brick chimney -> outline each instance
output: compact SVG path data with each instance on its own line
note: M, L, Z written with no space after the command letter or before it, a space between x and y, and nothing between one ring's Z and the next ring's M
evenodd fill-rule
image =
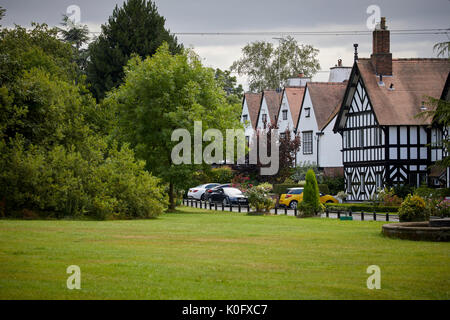
M378 24L373 32L373 52L371 56L372 65L377 75L392 75L392 55L390 52L390 32L386 26L386 18L382 17L379 26Z

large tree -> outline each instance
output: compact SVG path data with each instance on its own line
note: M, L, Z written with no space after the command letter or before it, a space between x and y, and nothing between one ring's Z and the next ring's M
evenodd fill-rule
M206 169L209 165L202 161L196 165L191 163L175 164L172 158L172 151L177 142L171 141L172 134L175 129L186 129L193 137L194 127L194 121L202 121L203 131L212 128L219 129L225 138L225 129L243 128L239 121L240 104L229 104L226 99L226 95L219 83L215 78L213 69L203 67L199 58L192 51L184 50L180 54L172 55L168 46L165 42L152 57L147 57L144 61L139 57L135 57L130 60L126 69L125 81L113 94L103 101L107 104L114 107L118 113L118 135L124 141L129 142L136 151L137 155L146 161L148 170L153 174L163 179L169 186L170 208L174 208L174 189L180 190L185 187L187 182L197 170ZM195 150L192 143L192 152L190 146L189 151L194 156ZM203 141L203 145L210 144Z
M265 89L275 89L284 85L288 78L303 72L305 76L313 76L320 68L317 57L319 50L310 45L299 44L293 37L288 36L280 41L280 45L276 49L272 43L263 41L258 41L248 44L242 49L243 57L233 63L230 69L237 72L241 76L243 75L248 77L250 91L261 91Z
M231 75L231 72L228 70L222 70L218 68L215 71L215 78L220 84L223 89L226 93L228 102L231 103L241 103L242 101L244 91L241 84L238 85L236 77Z
M180 52L182 46L177 43L177 39L165 27L165 18L158 14L156 5L152 1L142 0L129 0L120 7L116 6L107 23L102 26L102 31L96 40L89 45L90 61L87 68L88 80L91 86L91 90L97 99L102 99L107 91L117 86L122 82L124 74L123 68L133 53L143 58L147 56L152 56L163 42L167 42L172 53Z

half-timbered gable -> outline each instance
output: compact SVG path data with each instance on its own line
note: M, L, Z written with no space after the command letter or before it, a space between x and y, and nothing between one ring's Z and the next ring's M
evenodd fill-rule
M392 59L389 50L389 32L383 24L374 31L374 52L371 59L358 59L354 64L342 103L335 124L334 130L342 135L342 152L346 190L349 195L349 200L359 201L368 200L372 197L378 188L388 185L398 185L409 184L416 186L428 182L431 164L442 157L442 128L432 126L432 119L416 116L428 108L424 102L427 96L439 98L450 70L450 63L448 59Z

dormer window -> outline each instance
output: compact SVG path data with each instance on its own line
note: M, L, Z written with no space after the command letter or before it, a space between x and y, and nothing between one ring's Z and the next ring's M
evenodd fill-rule
M248 115L243 115L243 122L249 121L248 120Z
M287 120L287 110L283 110L282 113L282 118L283 120Z
M310 117L310 108L305 108L305 117L308 118Z
M267 121L267 114L263 114L262 117L263 124L264 123L268 122Z

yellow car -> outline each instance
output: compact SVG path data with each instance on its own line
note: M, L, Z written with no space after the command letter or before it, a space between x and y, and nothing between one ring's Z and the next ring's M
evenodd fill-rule
M297 208L298 203L302 201L303 199L303 192L304 188L290 188L287 194L281 194L279 202L280 206L284 206L292 208L292 209ZM340 202L337 199L330 195L326 195L322 193L320 193L320 202L323 203L336 203Z

